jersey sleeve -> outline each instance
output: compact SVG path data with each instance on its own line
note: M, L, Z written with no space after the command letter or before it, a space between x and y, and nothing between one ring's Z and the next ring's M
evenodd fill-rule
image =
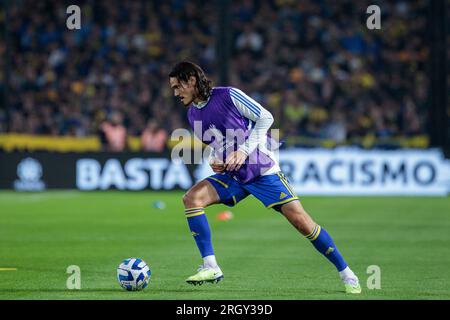
M237 88L230 88L230 97L233 103L239 111L242 116L254 122L254 125L250 132L249 136L245 143L238 148L248 155L256 149L260 145L264 145L266 141L266 136L267 132L273 123L274 121L272 114L253 99Z

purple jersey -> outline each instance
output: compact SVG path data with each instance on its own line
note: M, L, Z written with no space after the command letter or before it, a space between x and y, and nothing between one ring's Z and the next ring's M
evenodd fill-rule
M232 87L214 87L210 96L205 105L200 108L193 105L190 106L187 114L189 122L196 136L204 143L212 147L215 151L216 157L224 161L229 153L238 149L247 139L255 122L244 116L236 106L233 97L244 103L257 114L259 108L255 105L250 105L240 96L233 96L234 92ZM275 165L278 165L269 153L262 152L259 147L250 152L244 164L238 171L229 171L228 174L241 183L246 183L251 181L265 173ZM235 136L231 136L231 129Z

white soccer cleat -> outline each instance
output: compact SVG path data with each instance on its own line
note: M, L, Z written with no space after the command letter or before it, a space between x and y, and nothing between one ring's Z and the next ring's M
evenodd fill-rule
M343 280L345 288L345 292L349 294L360 294L362 291L358 278L347 278Z
M187 283L195 285L201 285L205 282L214 283L221 281L224 277L222 272L219 267L215 268L204 267L202 264L198 269L196 274L189 277L186 280Z

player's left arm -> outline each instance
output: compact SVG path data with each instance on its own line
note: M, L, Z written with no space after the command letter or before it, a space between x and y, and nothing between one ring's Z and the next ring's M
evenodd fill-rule
M242 166L249 154L255 150L260 145L264 145L266 142L266 136L267 132L273 123L274 121L272 114L253 99L240 90L235 88L230 88L230 97L236 107L242 115L254 123L254 124L246 141L238 149L238 151L231 153L226 160L226 170L238 170Z

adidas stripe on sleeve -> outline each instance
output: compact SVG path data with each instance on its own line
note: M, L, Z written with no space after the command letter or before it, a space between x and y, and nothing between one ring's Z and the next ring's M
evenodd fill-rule
M230 95L231 99L241 115L255 123L245 144L239 147L239 149L248 155L258 147L259 145L264 146L266 141L266 134L273 123L274 120L272 114L253 99L237 88L230 88Z

